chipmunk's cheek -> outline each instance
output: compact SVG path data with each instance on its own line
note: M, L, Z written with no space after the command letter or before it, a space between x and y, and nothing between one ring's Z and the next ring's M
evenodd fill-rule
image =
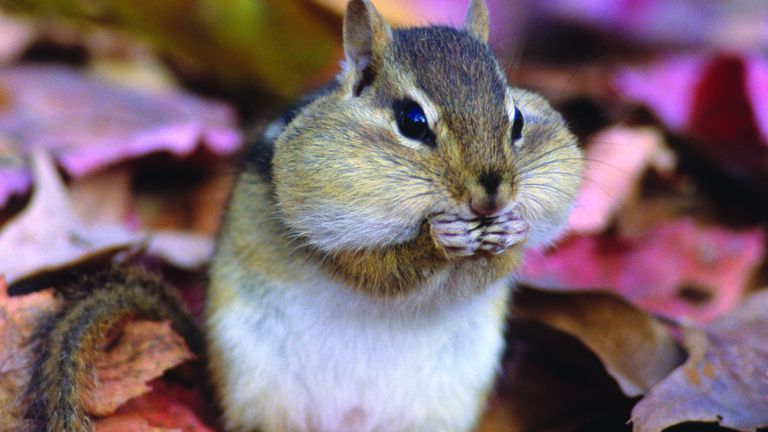
M296 233L315 247L327 252L331 252L344 250L373 248L393 244L402 243L416 237L420 228L422 217L418 215L409 216L403 212L398 213L379 209L354 210L347 206L336 205L332 203L325 203L320 205L315 205L311 211L292 212L287 222Z
M529 228L527 232L527 236L526 247L537 247L549 245L559 238L565 229L570 210L570 206L563 207L541 208L536 208L535 206L525 207L522 208L523 217L528 223Z

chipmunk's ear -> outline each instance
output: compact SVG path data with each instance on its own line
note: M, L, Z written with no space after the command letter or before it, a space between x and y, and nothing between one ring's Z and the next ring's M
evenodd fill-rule
M488 40L490 24L488 8L485 0L471 0L470 7L465 20L465 27L468 32L481 41L487 43Z
M376 64L381 58L382 53L392 40L392 31L390 27L369 0L350 0L347 6L344 19L343 36L348 72L354 73L354 93L357 95L372 82L375 76Z

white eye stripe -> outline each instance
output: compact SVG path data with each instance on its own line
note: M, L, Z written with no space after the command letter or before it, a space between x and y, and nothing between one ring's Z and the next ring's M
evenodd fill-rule
M519 120L524 121L524 119L517 119L516 116L518 115L522 115L521 111L517 107L515 103L513 95L511 90L508 86L505 93L505 106L509 120L509 128L510 134L514 134L517 132L514 130L516 121ZM515 139L515 137L512 137L514 147L518 148L522 146L525 140L523 139Z
M510 126L514 123L516 112L515 108L516 106L512 92L508 86L505 93L505 106Z

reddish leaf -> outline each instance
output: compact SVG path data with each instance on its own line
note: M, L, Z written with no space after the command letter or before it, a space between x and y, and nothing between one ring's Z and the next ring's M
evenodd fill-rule
M0 232L0 269L4 270L9 283L13 283L19 280L36 273L70 266L97 256L107 255L139 243L142 237L127 230L122 226L111 225L89 226L80 222L74 214L65 189L49 156L41 151L35 151L33 158L33 165L36 181L36 191L26 209L12 221L4 226Z
M768 427L768 292L762 292L747 300L745 304L733 312L705 326L686 329L685 344L689 354L688 360L655 388L633 409L632 418L636 432L655 432L676 424L689 421L700 422L717 422L722 426L743 431L752 431L762 427Z
M130 401L118 409L114 415L96 422L96 428L98 432L110 432L140 430L183 430L189 432L210 432L214 430L203 422L198 414L200 408L195 406L200 401L199 393L189 389L165 385L161 382L154 382L152 391ZM132 429L135 427L143 427L151 429Z
M171 429L161 428L153 426L145 419L135 415L116 415L96 421L95 423L95 428L96 432L169 432L171 431L176 432L180 429Z
M534 252L527 254L521 277L523 281L535 286L560 290L604 289L618 293L644 309L675 317L686 316L701 320L711 319L734 307L742 298L750 274L760 262L764 252L764 236L762 230L734 231L717 227L705 227L698 225L691 219L681 219L660 225L641 238L623 238L611 236L578 236L567 239L556 249L543 254Z
M101 416L111 414L121 405L130 399L145 393L151 389L146 383L159 376L165 371L193 357L182 338L172 330L167 322L136 321L126 324L118 344L107 351L99 354L95 362L97 382L96 391L83 399L84 409L91 414Z
M625 69L617 75L615 82L620 93L628 98L647 104L674 131L696 138L696 147L702 154L734 175L741 177L759 175L763 180L768 173L768 61L758 56L719 55L711 57L703 56L691 56L668 59L641 69Z
M17 297L9 297L6 284L4 278L0 274L0 408L0 430L16 430L21 413L21 408L16 402L17 397L21 392L28 380L32 362L32 345L28 342L38 321L55 310L56 303L51 289Z

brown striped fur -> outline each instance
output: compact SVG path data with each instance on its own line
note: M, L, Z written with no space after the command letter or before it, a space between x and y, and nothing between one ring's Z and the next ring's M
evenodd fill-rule
M38 342L35 364L25 397L28 407L25 414L25 430L40 432L78 432L90 430L92 426L90 419L82 409L81 402L85 392L89 392L94 384L92 366L95 355L109 339L109 334L118 330L120 323L131 317L155 320L170 320L174 329L185 337L186 341L195 352L201 352L203 344L202 334L188 313L184 310L180 299L158 278L138 270L118 269L87 277L63 291L65 300L59 313L41 324L33 341Z

